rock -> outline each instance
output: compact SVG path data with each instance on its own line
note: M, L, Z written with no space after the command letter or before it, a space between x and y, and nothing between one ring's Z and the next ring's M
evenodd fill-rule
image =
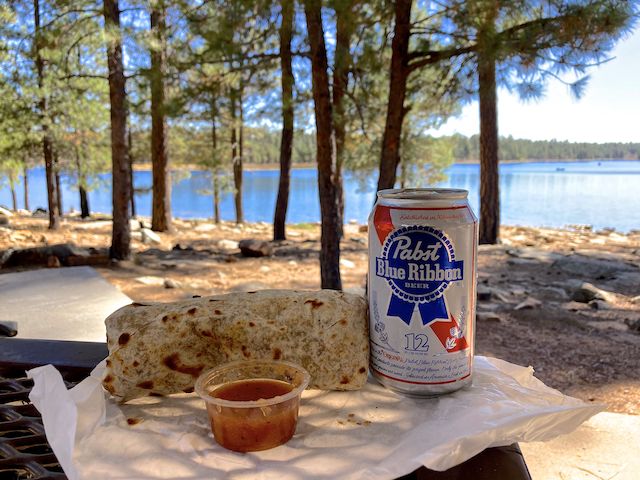
M509 297L509 293L506 291L495 287L491 287L490 289L492 298L493 298L505 303L509 303L511 300Z
M204 223L199 225L198 225L193 229L197 232L209 232L217 229L217 228L215 224L208 223Z
M231 292L248 292L268 289L272 288L271 286L266 284L262 282L252 281L254 282L244 282L237 284L230 289Z
M153 276L142 276L140 277L134 278L137 282L147 286L165 286L165 279L161 277Z
M270 243L266 241L253 239L248 239L242 240L238 243L242 255L246 257L259 257L270 256L273 251L272 247Z
M288 265L293 266L297 266L298 264L298 262L294 260L290 260L288 263ZM639 296L638 298L640 298Z
M368 232L368 225L364 224L366 225L360 225L358 228L358 230L360 233L364 233Z
M527 297L526 299L517 305L514 309L515 310L531 309L538 308L542 303L541 301L536 299L532 297Z
M361 296L366 298L366 291L364 287L358 286L354 286L352 287L348 287L343 289L344 292L353 294Z
M514 286L510 289L511 294L518 296L525 295L527 292L525 288L521 286L516 286L518 285Z
M142 242L146 244L160 244L162 241L159 235L151 230L147 228L141 228L140 231L142 235Z
M194 249L193 247L189 245L183 246L182 244L178 243L179 244L175 244L172 248L173 251L194 251Z
M164 278L164 287L167 289L172 289L181 288L182 284L178 281L170 278L166 278L165 280Z
M218 247L227 250L235 250L239 248L239 243L236 241L224 239L218 241L217 244Z
M39 207L32 211L32 215L35 216L40 217L47 216L49 211L41 207Z
M142 228L141 223L141 222L136 219L132 218L130 220L130 226L131 232L138 232Z
M496 303L483 303L478 305L478 310L486 313L487 312L492 312L497 311L500 307L500 305Z
M640 304L640 295L631 298L630 301L635 304Z
M548 286L540 289L538 292L543 298L551 300L564 301L569 299L569 296L563 288Z
M0 207L0 216L12 217L14 214L13 212L8 209L1 206Z
M270 267L264 265L260 267L259 270L262 273L267 273L271 271Z
M359 237L351 237L349 240L352 242L357 243L362 245L366 245L367 242L366 239Z
M625 319L624 323L628 326L629 330L631 330L637 333L640 333L640 319Z
M584 282L578 289L574 291L571 297L572 300L583 303L588 303L593 300L601 300L607 302L612 302L615 298L615 294L598 288L593 285L589 283Z
M477 312L476 315L476 320L482 322L494 322L498 323L504 321L504 318L500 315L494 312Z
M356 264L354 262L344 258L341 258L339 262L340 266L347 268L355 268L356 266Z
M477 297L478 301L487 301L491 300L492 296L492 292L491 289L485 287L479 286L478 285L477 293Z
M602 300L591 300L588 304L592 309L599 310L609 310L611 309L611 305L609 303Z
M607 260L595 259L577 254L573 254L558 259L552 264L552 268L583 278L587 277L596 278L613 278L621 272L637 271L637 268L622 262L616 262Z
M5 215L0 213L0 225L8 225L9 223L9 217Z
M577 312L583 310L585 310L589 308L587 304L573 301L569 301L571 302L567 302L562 305L565 309L573 312Z
M556 261L562 257L562 255L554 252L527 247L517 248L509 249L505 252L510 256L522 259L529 260L534 260L540 262L551 262Z
M60 268L61 264L59 258L53 255L52 255L47 258L47 265L46 263L47 268Z

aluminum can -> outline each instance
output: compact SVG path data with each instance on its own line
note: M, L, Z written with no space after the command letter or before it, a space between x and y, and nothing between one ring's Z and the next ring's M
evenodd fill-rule
M451 392L471 383L472 379L475 327L478 222L467 201L468 191L456 189L390 189L378 191L377 201L369 218L369 259L368 294L370 314L371 370L377 380L390 389L412 396L433 396Z

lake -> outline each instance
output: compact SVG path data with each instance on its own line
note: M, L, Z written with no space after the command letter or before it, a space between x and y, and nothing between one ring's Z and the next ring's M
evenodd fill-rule
M550 162L502 164L500 168L501 210L502 224L513 225L561 227L572 224L589 224L597 228L610 227L622 232L640 228L640 161L591 161L587 162ZM212 218L212 198L205 192L211 188L209 172L194 171L184 178L175 180L172 195L173 215L184 218ZM277 189L279 172L274 170L245 171L243 198L246 221L272 221ZM316 169L296 169L292 171L291 191L287 221L291 223L316 222L320 219ZM353 175L345 174L346 210L345 219L365 223L373 202L376 177L372 174L364 184ZM447 171L448 179L437 186L468 189L471 206L477 213L479 202L479 164L454 164ZM91 212L111 212L110 174L99 177L101 183L89 194ZM46 207L44 168L34 168L29 172L30 208ZM65 212L72 208L79 211L79 195L68 178L63 177L63 204ZM149 217L151 209L151 192L136 194L136 207L139 214ZM224 220L234 220L233 198L230 192L222 197L221 214ZM133 175L136 188L150 187L151 183L151 171L138 171ZM0 190L0 205L11 206L10 190L4 184ZM20 208L22 205L22 185L18 190Z

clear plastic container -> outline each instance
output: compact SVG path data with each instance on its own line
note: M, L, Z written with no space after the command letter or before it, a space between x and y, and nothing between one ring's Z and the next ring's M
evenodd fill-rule
M264 450L286 443L294 434L297 423L300 398L310 379L308 372L300 366L284 361L256 361L234 362L222 365L204 373L196 381L195 390L205 402L215 440L223 447L233 451L244 452Z

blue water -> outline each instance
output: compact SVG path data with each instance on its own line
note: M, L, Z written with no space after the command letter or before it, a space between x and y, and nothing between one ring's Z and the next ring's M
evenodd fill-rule
M552 226L560 227L570 224L590 224L596 228L611 227L623 232L640 228L640 161L594 161L590 162L559 162L503 164L500 168L501 223L507 225ZM244 176L244 189L243 196L245 220L272 222L278 182L278 171L245 171ZM212 216L212 199L202 191L211 190L209 172L193 171L188 177L176 181L173 186L172 203L174 216L185 218L204 218ZM297 169L292 171L290 203L287 219L288 223L317 222L320 218L316 173L315 169ZM346 219L365 223L374 198L375 175L368 176L365 183L350 174L345 175ZM468 189L472 206L477 213L479 202L479 166L471 164L456 164L447 169L448 179L438 186ZM102 175L98 186L89 193L92 212L111 212L110 175ZM46 207L45 181L43 167L29 171L30 208ZM79 210L78 194L68 178L63 178L63 204L65 212L71 209ZM222 197L221 212L223 219L235 220L232 193L227 193ZM150 216L151 193L136 194L137 213ZM133 174L136 188L150 187L151 183L151 172L140 171ZM10 190L5 185L0 190L0 205L11 206ZM19 207L22 206L22 186L18 188Z

